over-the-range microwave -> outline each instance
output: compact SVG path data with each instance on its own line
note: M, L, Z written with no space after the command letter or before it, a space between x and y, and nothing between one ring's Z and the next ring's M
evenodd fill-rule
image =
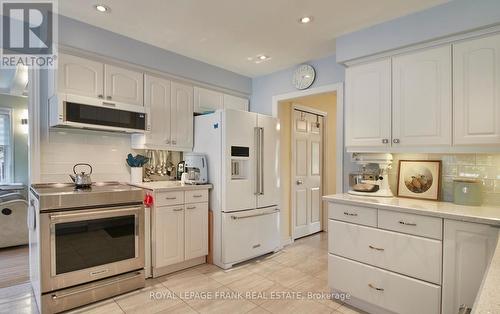
M51 127L64 127L108 131L115 132L138 133L143 133L150 130L149 116L148 111L145 107L137 105L126 104L117 102L110 102L89 97L67 94L58 94L53 96L49 100L49 123Z

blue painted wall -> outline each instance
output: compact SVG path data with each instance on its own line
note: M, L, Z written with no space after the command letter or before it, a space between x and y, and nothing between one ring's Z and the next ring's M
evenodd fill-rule
M251 78L199 61L123 36L116 33L81 22L64 16L59 16L59 43L69 46L100 54L172 74L178 76L241 92L247 94L251 94Z
M364 29L338 37L336 41L336 47L337 61L341 62L386 51L461 33L498 24L500 23L500 0L455 0L450 2L402 17Z
M272 114L272 96L296 91L296 88L292 84L292 78L295 67L291 67L268 75L257 77L252 80L252 90L251 103L250 105L251 111L267 114ZM344 67L336 63L336 56L333 55L326 58L304 62L312 65L316 70L316 77L315 81L311 87L315 87L340 82L344 80Z

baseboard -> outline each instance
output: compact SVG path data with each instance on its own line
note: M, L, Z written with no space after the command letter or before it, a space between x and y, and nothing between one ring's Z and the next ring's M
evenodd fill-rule
M289 238L283 239L281 239L281 245L282 247L293 244L294 240L290 237Z
M175 264L162 267L158 268L153 268L152 275L153 273L153 278L155 278L161 276L181 270L202 264L206 264L206 256L202 256L202 257L195 258Z

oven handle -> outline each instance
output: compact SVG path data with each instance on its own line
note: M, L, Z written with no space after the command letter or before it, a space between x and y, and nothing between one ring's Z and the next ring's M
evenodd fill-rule
M119 209L113 209L94 211L81 211L77 212L65 213L49 214L49 218L52 223L65 222L69 222L81 220L82 217L86 219L82 220L88 220L96 218L102 218L120 216L126 213L131 213L139 211L143 208L141 207L127 207Z
M96 286L91 286L66 293L62 294L53 294L51 297L53 301L58 300L58 299L67 297L84 292L85 292L96 289L96 288L100 288L114 284L132 279L133 279L142 275L142 273L140 272L135 272L137 273L133 276L122 278L120 278L103 283Z

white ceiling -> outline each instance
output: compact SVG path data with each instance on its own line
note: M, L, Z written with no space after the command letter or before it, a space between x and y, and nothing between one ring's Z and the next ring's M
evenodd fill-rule
M267 74L299 63L333 54L335 50L335 37L356 30L446 2L448 0L141 0L65 0L59 2L59 12L64 15L171 51L251 77ZM98 13L93 6L98 3L104 4L112 8L110 13ZM249 60L261 54L269 55L272 59L258 64ZM312 15L314 19L312 23L304 25L298 23L298 18L305 15Z

